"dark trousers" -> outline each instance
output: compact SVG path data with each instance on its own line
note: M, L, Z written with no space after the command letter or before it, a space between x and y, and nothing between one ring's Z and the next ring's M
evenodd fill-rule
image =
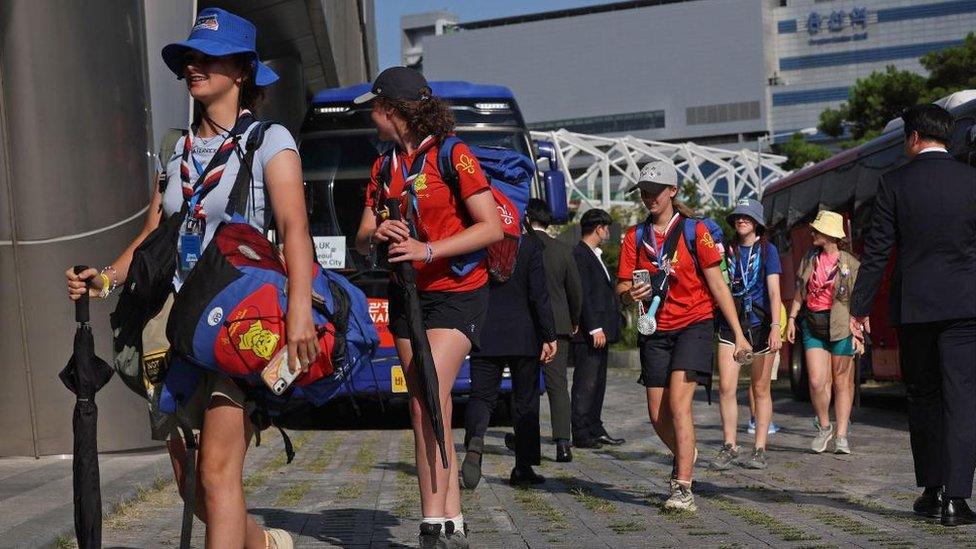
M573 349L574 371L571 399L572 413L572 436L574 441L589 441L606 434L601 417L606 388L608 348L596 349L586 343L576 342Z
M546 392L548 396L551 416L552 432L552 438L569 440L571 436L571 408L567 375L567 370L572 344L568 336L558 336L557 341L557 354L551 362L543 365Z
M471 383L471 392L467 405L465 420L465 445L473 437L484 437L489 423L491 414L497 401L503 370L507 366L510 370L513 388L513 421L516 443L516 467L541 464L541 446L539 416L540 399L539 392L539 380L540 368L538 356L514 356L512 357L472 357L470 361Z
M921 487L945 486L947 497L968 498L972 495L973 477L976 466L976 318L929 323L904 324L898 329L902 375L906 386L911 444L917 483Z

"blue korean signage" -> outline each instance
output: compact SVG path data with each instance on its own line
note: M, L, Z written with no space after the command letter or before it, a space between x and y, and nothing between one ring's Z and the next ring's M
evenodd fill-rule
M809 45L815 45L830 44L863 40L867 39L868 11L866 7L857 7L847 11L840 9L834 10L829 13L811 12L808 17L806 26L808 34L812 37L826 31L824 38L810 38ZM854 34L839 34L849 28L853 30Z
M850 9L850 13L842 9L833 11L827 14L814 11L809 14L807 21L807 30L810 35L817 34L826 29L830 32L839 32L844 30L849 25L851 28L865 30L867 26L868 13L867 8L863 7Z

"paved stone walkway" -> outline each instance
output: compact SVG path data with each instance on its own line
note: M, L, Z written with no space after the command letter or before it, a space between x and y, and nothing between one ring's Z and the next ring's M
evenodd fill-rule
M976 546L976 528L949 529L913 518L909 510L915 493L904 413L862 407L851 433L853 456L815 455L807 450L813 427L809 404L793 402L782 387L776 391L776 419L785 429L770 439L768 471L753 471L737 468L723 473L697 468L695 488L699 512L693 515L663 513L661 507L670 470L670 456L651 431L642 389L635 382L636 370L611 369L604 420L613 435L626 437L628 442L619 448L593 451L574 450L576 460L569 465L552 462L553 446L546 444L541 472L549 479L540 489L511 489L506 481L514 458L504 449L502 427L489 430L484 466L485 478L476 490L463 492L464 514L472 529L472 547L753 547L834 547ZM364 429L291 433L299 449L296 461L285 466L280 437L267 431L265 444L250 452L246 471L249 509L259 522L292 531L298 547L415 547L420 505L413 469L413 442L409 431ZM156 480L146 478L137 498L115 509L107 503L104 547L166 547L178 544L181 504L163 469ZM701 393L696 408L701 465L713 456L721 442L717 403L708 407ZM17 488L0 478L0 495L7 498ZM196 523L195 546L203 547L203 525ZM548 434L548 403L543 399L543 433ZM749 446L753 437L743 433L739 443ZM748 420L748 411L742 406L739 417ZM403 407L388 413L406 414ZM63 537L59 546L71 546Z

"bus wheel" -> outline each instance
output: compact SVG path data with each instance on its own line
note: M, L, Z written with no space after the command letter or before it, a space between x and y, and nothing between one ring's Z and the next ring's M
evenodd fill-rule
M803 349L801 344L792 344L791 348L789 370L791 391L795 400L802 401L809 401L809 384L807 371L805 367Z

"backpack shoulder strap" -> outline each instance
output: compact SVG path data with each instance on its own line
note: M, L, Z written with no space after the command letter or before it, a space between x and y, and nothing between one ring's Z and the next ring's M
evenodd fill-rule
M454 147L462 141L455 135L448 135L441 143L439 147L437 162L437 166L441 177L448 186L458 195L460 194L459 181L459 177L456 169L453 163L453 155Z
M700 218L683 218L684 223L683 230L686 246L694 261L697 267L698 262L696 241L697 239L697 226L702 222Z
M378 173L377 189L375 199L376 209L379 210L383 207L388 189L391 180L392 158L393 150L392 148L381 156L380 167Z
M273 123L269 121L255 121L245 141L243 154L239 145L238 152L240 164L236 179L228 198L227 207L224 212L229 216L236 214L243 215L246 208L250 190L253 182L253 159L257 151L263 143L266 131Z
M637 224L635 228L635 242L636 254L635 259L639 256L642 250L642 246L644 241L646 230L647 221L645 221Z
M180 139L185 137L189 134L189 129L171 128L163 135L157 155L160 166L160 172L157 184L160 194L164 194L168 184L167 169L167 165L169 161L175 153L176 146Z

